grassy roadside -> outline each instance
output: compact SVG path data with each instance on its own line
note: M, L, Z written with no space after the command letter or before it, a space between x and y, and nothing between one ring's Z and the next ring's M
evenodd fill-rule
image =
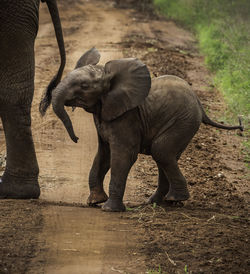
M199 42L201 53L205 55L205 62L214 75L213 81L215 86L222 92L229 107L226 115L229 119L238 115L242 115L247 130L246 135L250 135L249 125L250 121L250 23L250 1L248 0L188 0L154 0L154 4L160 13L171 19L175 20L187 27L195 33ZM250 149L250 141L246 141L246 147L249 152Z

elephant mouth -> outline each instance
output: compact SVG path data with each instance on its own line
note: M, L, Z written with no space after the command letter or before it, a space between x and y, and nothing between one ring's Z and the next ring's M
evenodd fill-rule
M78 98L76 99L68 100L65 102L65 106L73 107L72 108L73 111L76 107L78 107L82 108L86 111L90 113L95 113L96 111L96 104L91 105L87 105L82 99L78 99Z
M88 108L88 107L84 101L80 99L76 98L78 99L68 100L65 102L65 106L76 107L80 107L86 109L84 108Z

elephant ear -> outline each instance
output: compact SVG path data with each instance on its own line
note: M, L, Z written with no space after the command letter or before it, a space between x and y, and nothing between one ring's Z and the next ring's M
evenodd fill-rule
M78 61L75 67L75 69L88 65L95 65L99 62L100 58L100 54L97 49L93 47L82 55Z
M110 79L110 87L109 91L102 96L102 119L106 121L110 121L118 117L127 111L134 108L142 103L147 96L151 87L151 79L150 74L147 67L140 60L133 58L123 58L125 59L114 60L106 63L105 68L105 73Z

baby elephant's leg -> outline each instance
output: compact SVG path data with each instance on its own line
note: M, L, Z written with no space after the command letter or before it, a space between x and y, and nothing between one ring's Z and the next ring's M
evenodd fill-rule
M113 146L111 149L111 178L109 188L109 198L107 202L106 201L102 208L105 211L125 211L125 206L123 203L123 199L126 183L127 177L130 170L135 161L136 161L138 152L133 149L134 148L128 149L127 147Z
M99 146L98 151L96 155L89 175L89 182L90 194L87 201L87 204L91 206L107 201L108 197L103 188L103 184L104 178L110 167L110 153L109 146L106 144L99 141Z
M158 168L158 173L159 171L158 180L158 187L154 194L149 198L149 203L154 203L161 204L166 194L168 193L169 189L169 184L168 179L164 172L164 170L160 167L158 163L157 162Z
M182 174L178 166L177 162L173 159L174 160L170 163L166 164L164 171L170 182L170 186L169 191L166 196L165 200L170 201L183 201L187 200L190 196L188 190L186 180Z
M165 199L169 201L183 201L189 199L189 194L187 186L186 180L179 169L177 160L179 157L180 151L183 151L188 143L189 140L184 143L181 137L176 136L171 138L166 135L162 136L152 144L152 155L155 160L161 167L166 177L165 182L165 191L167 188L167 183L169 183L169 191L168 191ZM163 189L161 193L163 196Z

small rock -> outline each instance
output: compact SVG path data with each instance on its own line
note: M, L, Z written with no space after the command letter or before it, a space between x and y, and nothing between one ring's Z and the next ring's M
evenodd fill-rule
M222 173L218 173L217 176L218 178L222 178L226 176Z

